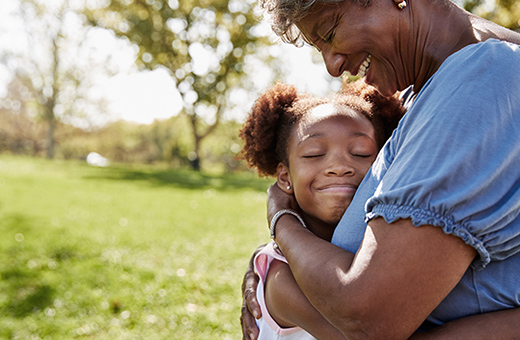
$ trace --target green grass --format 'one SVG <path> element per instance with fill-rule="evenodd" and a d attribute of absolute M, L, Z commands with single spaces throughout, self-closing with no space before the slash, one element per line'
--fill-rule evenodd
<path fill-rule="evenodd" d="M 92 168 L 82 163 L 0 156 L 0 339 L 241 339 L 239 320 L 241 279 L 251 252 L 268 238 L 265 216 L 265 191 L 269 183 L 248 173 L 227 177 L 209 176 L 187 171 L 174 171 L 150 167 L 112 166 L 108 168 Z"/>

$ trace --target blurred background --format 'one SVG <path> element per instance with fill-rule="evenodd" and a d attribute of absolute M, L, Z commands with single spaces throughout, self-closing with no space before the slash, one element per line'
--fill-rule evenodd
<path fill-rule="evenodd" d="M 323 64 L 315 63 L 320 57 L 309 48 L 300 49 L 277 44 L 254 1 L 132 1 L 70 0 L 37 1 L 3 0 L 1 6 L 0 65 L 1 132 L 0 151 L 59 159 L 85 159 L 90 152 L 96 152 L 115 162 L 168 163 L 175 167 L 189 165 L 194 169 L 234 170 L 238 165 L 232 158 L 240 148 L 234 131 L 246 115 L 257 95 L 278 79 L 300 84 L 301 89 L 324 95 L 338 84 L 326 74 Z"/>
<path fill-rule="evenodd" d="M 241 339 L 239 320 L 241 278 L 253 249 L 268 240 L 265 219 L 265 191 L 272 180 L 259 178 L 235 157 L 242 148 L 237 132 L 258 94 L 279 79 L 313 94 L 324 95 L 339 88 L 339 81 L 328 76 L 320 55 L 310 48 L 283 45 L 273 36 L 255 0 L 0 0 L 0 234 L 0 339 Z M 476 0 L 456 2 L 472 12 L 517 31 L 520 26 L 520 0 Z"/>

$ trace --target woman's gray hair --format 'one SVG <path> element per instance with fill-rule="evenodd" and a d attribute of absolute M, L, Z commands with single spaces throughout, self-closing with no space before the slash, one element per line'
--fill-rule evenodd
<path fill-rule="evenodd" d="M 296 45 L 301 46 L 305 38 L 295 24 L 297 22 L 308 14 L 314 5 L 319 2 L 328 3 L 335 3 L 343 1 L 352 1 L 350 0 L 260 0 L 259 2 L 261 7 L 268 15 L 271 27 L 275 34 L 281 37 L 282 41 Z M 370 0 L 358 0 L 366 6 Z"/>

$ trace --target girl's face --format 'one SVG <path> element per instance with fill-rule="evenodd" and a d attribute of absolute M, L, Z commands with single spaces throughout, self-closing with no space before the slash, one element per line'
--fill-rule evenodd
<path fill-rule="evenodd" d="M 289 140 L 288 151 L 289 165 L 288 178 L 296 199 L 302 210 L 312 219 L 320 220 L 331 226 L 335 227 L 350 203 L 359 185 L 377 156 L 378 150 L 374 128 L 370 121 L 364 116 L 343 105 L 329 104 L 322 104 L 314 109 L 294 127 Z"/>

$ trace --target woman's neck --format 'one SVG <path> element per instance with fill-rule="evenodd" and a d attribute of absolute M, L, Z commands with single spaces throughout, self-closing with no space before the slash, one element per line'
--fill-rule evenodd
<path fill-rule="evenodd" d="M 408 2 L 411 13 L 409 31 L 411 40 L 416 42 L 413 62 L 415 66 L 415 73 L 414 90 L 418 92 L 422 87 L 433 75 L 450 55 L 471 44 L 479 42 L 475 35 L 472 18 L 470 14 L 449 1 L 443 2 L 428 1 L 420 0 L 420 4 L 414 5 L 415 1 L 413 0 Z"/>

